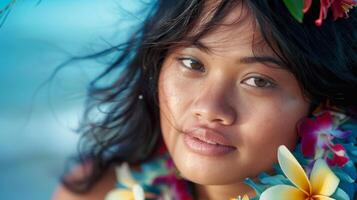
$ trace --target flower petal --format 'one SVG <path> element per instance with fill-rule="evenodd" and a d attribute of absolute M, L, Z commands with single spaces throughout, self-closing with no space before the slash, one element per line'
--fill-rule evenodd
<path fill-rule="evenodd" d="M 287 200 L 285 199 L 294 200 L 305 200 L 307 196 L 300 190 L 292 186 L 286 185 L 278 185 L 271 187 L 264 191 L 261 195 L 259 199 L 260 200 Z"/>
<path fill-rule="evenodd" d="M 304 0 L 304 5 L 303 12 L 306 13 L 309 9 L 311 5 L 312 1 L 313 0 Z"/>
<path fill-rule="evenodd" d="M 348 137 L 352 134 L 352 131 L 345 131 L 339 129 L 333 130 L 329 131 L 329 133 L 335 137 L 339 138 L 344 139 Z"/>
<path fill-rule="evenodd" d="M 114 190 L 113 190 L 106 195 L 105 200 L 116 200 L 120 199 L 125 200 L 134 200 L 134 196 L 133 192 L 129 191 L 131 190 L 116 189 Z"/>
<path fill-rule="evenodd" d="M 331 7 L 332 12 L 334 20 L 338 19 L 336 18 L 341 18 L 347 16 L 347 12 L 355 5 L 356 5 L 356 2 L 353 0 L 341 0 L 337 1 L 333 1 Z"/>
<path fill-rule="evenodd" d="M 336 199 L 332 198 L 320 195 L 313 195 L 313 199 L 316 200 L 334 200 Z"/>
<path fill-rule="evenodd" d="M 315 123 L 314 121 L 308 118 L 307 118 L 299 125 L 299 129 L 298 131 L 301 138 L 302 151 L 305 156 L 313 156 L 315 153 L 315 147 L 317 143 L 317 139 L 319 128 Z"/>
<path fill-rule="evenodd" d="M 326 159 L 329 165 L 331 166 L 338 165 L 339 167 L 343 167 L 349 160 L 349 158 L 347 157 L 345 148 L 340 144 L 334 144 L 336 145 L 332 145 L 330 150 L 333 152 L 333 157 L 332 159 L 327 157 Z"/>
<path fill-rule="evenodd" d="M 125 162 L 120 165 L 120 166 L 116 168 L 117 179 L 117 183 L 118 182 L 124 185 L 129 188 L 133 187 L 136 183 L 136 182 L 132 176 L 131 173 L 128 163 Z"/>
<path fill-rule="evenodd" d="M 333 120 L 332 116 L 330 112 L 324 112 L 324 113 L 318 116 L 317 116 L 316 120 L 316 124 L 318 124 L 321 130 L 322 129 L 332 129 L 333 125 Z"/>
<path fill-rule="evenodd" d="M 242 199 L 243 200 L 249 200 L 249 197 L 246 195 L 244 195 Z"/>
<path fill-rule="evenodd" d="M 281 168 L 284 173 L 290 180 L 290 181 L 306 194 L 310 194 L 311 188 L 308 178 L 304 170 L 293 155 L 292 154 L 287 148 L 286 146 L 282 145 L 278 147 L 278 160 Z"/>
<path fill-rule="evenodd" d="M 318 159 L 315 163 L 312 170 L 311 174 L 310 179 L 312 190 L 312 194 L 317 195 L 331 196 L 335 191 L 337 188 L 340 181 L 338 177 L 334 174 L 323 159 Z"/>
<path fill-rule="evenodd" d="M 144 200 L 145 198 L 145 196 L 143 188 L 138 184 L 137 184 L 133 186 L 132 191 L 133 189 L 134 199 L 137 200 Z"/>
<path fill-rule="evenodd" d="M 304 118 L 300 124 L 299 125 L 299 132 L 300 136 L 305 136 L 303 135 L 307 134 L 319 131 L 320 129 L 319 125 L 313 120 L 309 118 Z"/>

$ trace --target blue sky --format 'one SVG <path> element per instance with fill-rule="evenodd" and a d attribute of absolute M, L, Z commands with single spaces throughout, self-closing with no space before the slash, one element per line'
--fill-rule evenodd
<path fill-rule="evenodd" d="M 74 55 L 82 55 L 95 52 L 101 49 L 108 47 L 107 43 L 116 43 L 122 40 L 133 29 L 132 27 L 143 21 L 143 15 L 135 14 L 141 11 L 142 1 L 106 0 L 43 0 L 38 6 L 36 0 L 18 0 L 0 31 L 0 178 L 0 195 L 6 199 L 21 199 L 28 198 L 30 193 L 32 199 L 49 199 L 54 188 L 67 156 L 74 152 L 78 136 L 71 131 L 77 126 L 83 107 L 83 103 L 88 82 L 103 69 L 104 65 L 95 61 L 87 61 L 67 66 L 61 70 L 51 82 L 43 87 L 39 88 L 41 84 L 47 79 L 58 65 Z M 10 0 L 0 0 L 0 6 L 6 5 Z"/>

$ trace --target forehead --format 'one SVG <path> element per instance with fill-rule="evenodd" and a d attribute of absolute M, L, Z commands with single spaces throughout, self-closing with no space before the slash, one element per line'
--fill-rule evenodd
<path fill-rule="evenodd" d="M 250 51 L 251 54 L 255 54 L 274 55 L 272 50 L 263 38 L 258 25 L 256 21 L 255 17 L 249 8 L 245 3 L 242 2 L 235 4 L 233 8 L 227 10 L 228 12 L 223 18 L 222 20 L 215 24 L 215 27 L 209 32 L 199 39 L 200 43 L 202 43 L 212 51 L 215 52 L 230 52 L 240 50 Z M 196 30 L 200 30 L 200 27 L 206 25 L 210 20 L 214 20 L 213 17 L 214 13 L 213 9 L 216 5 L 212 3 L 207 3 L 202 15 L 201 19 Z M 194 31 L 191 33 L 195 34 Z"/>

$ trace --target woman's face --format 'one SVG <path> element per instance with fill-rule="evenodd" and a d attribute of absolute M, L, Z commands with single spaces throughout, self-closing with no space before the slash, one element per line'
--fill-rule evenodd
<path fill-rule="evenodd" d="M 296 123 L 303 117 L 307 115 L 309 104 L 304 98 L 298 83 L 291 73 L 279 65 L 279 61 L 269 48 L 261 43 L 254 57 L 252 46 L 254 29 L 254 41 L 258 41 L 261 37 L 251 19 L 247 19 L 235 25 L 227 26 L 222 26 L 200 40 L 200 45 L 194 46 L 173 50 L 164 61 L 159 79 L 159 96 L 161 127 L 164 140 L 176 166 L 183 176 L 195 183 L 220 185 L 240 182 L 247 177 L 255 177 L 259 172 L 271 170 L 276 158 L 277 147 L 282 144 L 290 148 L 294 147 L 297 141 Z M 234 11 L 226 20 L 233 19 L 240 14 Z M 202 50 L 201 45 L 209 48 Z"/>

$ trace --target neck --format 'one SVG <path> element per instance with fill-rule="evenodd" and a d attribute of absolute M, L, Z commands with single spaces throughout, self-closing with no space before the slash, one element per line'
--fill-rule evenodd
<path fill-rule="evenodd" d="M 203 185 L 195 184 L 195 190 L 197 197 L 197 199 L 202 200 L 223 200 L 221 199 L 227 200 L 238 197 L 239 195 L 243 197 L 246 193 L 249 197 L 254 197 L 256 194 L 254 190 L 243 182 L 239 182 L 239 183 L 227 185 Z"/>

